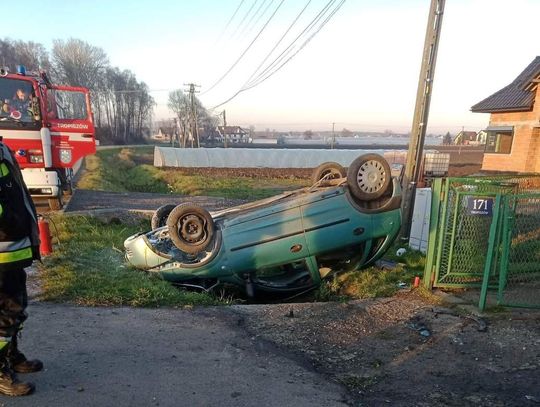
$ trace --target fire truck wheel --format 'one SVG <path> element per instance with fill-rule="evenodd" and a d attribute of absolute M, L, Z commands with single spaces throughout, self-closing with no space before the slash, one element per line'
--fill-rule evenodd
<path fill-rule="evenodd" d="M 63 206 L 63 202 L 61 193 L 60 192 L 60 196 L 53 198 L 49 198 L 48 200 L 49 208 L 54 211 L 61 210 Z"/>
<path fill-rule="evenodd" d="M 71 196 L 73 193 L 73 187 L 71 183 L 69 183 L 63 191 L 63 195 L 66 196 Z"/>

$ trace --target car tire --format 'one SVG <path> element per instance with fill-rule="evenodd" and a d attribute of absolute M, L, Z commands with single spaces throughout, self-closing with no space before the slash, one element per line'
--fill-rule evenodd
<path fill-rule="evenodd" d="M 365 154 L 355 159 L 348 168 L 347 177 L 347 182 L 351 193 L 356 199 L 367 201 L 372 201 L 382 196 L 387 189 L 391 181 L 391 170 L 389 165 L 383 157 L 377 154 Z"/>
<path fill-rule="evenodd" d="M 155 211 L 151 219 L 151 228 L 156 229 L 161 227 L 166 226 L 167 219 L 169 215 L 176 205 L 172 204 L 168 204 L 160 207 Z"/>
<path fill-rule="evenodd" d="M 327 179 L 333 179 L 342 178 L 346 177 L 346 169 L 339 164 L 335 162 L 325 162 L 317 167 L 314 171 L 311 178 L 312 184 L 314 184 L 321 180 L 323 177 L 327 176 Z"/>
<path fill-rule="evenodd" d="M 168 216 L 166 224 L 168 228 L 170 238 L 177 248 L 188 254 L 197 254 L 204 250 L 210 243 L 214 235 L 215 227 L 213 220 L 209 212 L 203 208 L 192 204 L 180 204 L 173 209 Z"/>

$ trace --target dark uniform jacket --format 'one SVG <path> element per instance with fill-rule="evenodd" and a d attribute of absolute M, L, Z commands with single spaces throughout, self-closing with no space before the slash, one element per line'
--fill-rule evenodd
<path fill-rule="evenodd" d="M 0 141 L 0 270 L 5 269 L 22 268 L 31 264 L 34 259 L 39 259 L 39 235 L 36 210 L 22 177 L 20 169 L 13 154 L 5 144 Z"/>

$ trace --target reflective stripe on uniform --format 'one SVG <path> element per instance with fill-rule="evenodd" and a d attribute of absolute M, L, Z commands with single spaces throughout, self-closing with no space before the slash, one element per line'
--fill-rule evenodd
<path fill-rule="evenodd" d="M 5 176 L 9 175 L 10 172 L 8 166 L 4 163 L 0 163 L 0 174 L 1 176 Z"/>
<path fill-rule="evenodd" d="M 5 176 L 9 175 L 10 172 L 8 166 L 4 163 L 0 163 L 0 176 Z M 0 207 L 0 217 L 3 213 L 3 208 L 1 204 Z"/>
<path fill-rule="evenodd" d="M 33 255 L 31 247 L 26 248 L 10 252 L 6 252 L 0 253 L 0 263 L 8 263 L 15 262 L 23 260 L 30 259 L 34 256 Z"/>
<path fill-rule="evenodd" d="M 0 337 L 0 351 L 8 345 L 9 345 L 12 339 L 11 337 Z"/>
<path fill-rule="evenodd" d="M 25 260 L 32 259 L 33 255 L 30 238 L 26 237 L 17 241 L 0 242 L 0 264 L 9 263 Z"/>
<path fill-rule="evenodd" d="M 3 241 L 5 242 L 0 241 L 0 252 L 12 252 L 21 249 L 29 247 L 31 247 L 31 241 L 29 237 L 26 237 L 16 241 Z"/>

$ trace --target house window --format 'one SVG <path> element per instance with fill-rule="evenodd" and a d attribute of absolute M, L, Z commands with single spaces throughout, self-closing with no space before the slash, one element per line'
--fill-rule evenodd
<path fill-rule="evenodd" d="M 509 154 L 511 151 L 513 139 L 513 127 L 489 128 L 485 131 L 487 132 L 485 152 L 488 153 L 494 153 Z"/>

